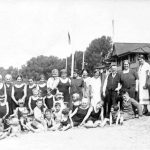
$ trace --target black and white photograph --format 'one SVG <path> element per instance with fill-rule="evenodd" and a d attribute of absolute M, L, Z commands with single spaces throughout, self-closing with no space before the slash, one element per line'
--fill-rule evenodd
<path fill-rule="evenodd" d="M 150 19 L 150 0 L 0 0 L 0 149 L 9 150 L 113 150 L 150 150 Z"/>

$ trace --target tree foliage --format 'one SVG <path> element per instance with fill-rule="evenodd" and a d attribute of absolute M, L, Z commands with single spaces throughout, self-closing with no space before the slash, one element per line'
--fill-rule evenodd
<path fill-rule="evenodd" d="M 45 56 L 41 55 L 41 56 L 31 58 L 31 59 L 27 61 L 26 65 L 23 65 L 21 69 L 15 68 L 12 66 L 11 66 L 7 69 L 2 68 L 4 67 L 0 67 L 0 72 L 3 76 L 7 73 L 13 74 L 12 75 L 15 79 L 19 72 L 20 73 L 22 74 L 24 78 L 34 77 L 37 80 L 39 80 L 40 75 L 43 74 L 48 78 L 50 76 L 52 69 L 56 68 L 59 70 L 64 69 L 66 66 L 66 60 L 64 59 L 59 59 L 58 57 L 52 56 Z M 103 63 L 103 61 L 107 55 L 110 51 L 112 46 L 111 38 L 110 37 L 102 36 L 101 38 L 95 39 L 93 40 L 87 48 L 85 52 L 85 68 L 91 71 L 97 66 Z M 79 70 L 80 72 L 82 69 L 82 64 L 83 52 L 81 51 L 77 51 L 75 52 L 74 63 L 74 68 Z M 70 55 L 71 56 L 67 58 L 67 69 L 69 76 L 71 72 L 71 62 L 72 56 Z"/>
<path fill-rule="evenodd" d="M 82 64 L 83 52 L 81 51 L 76 51 L 74 55 L 74 69 L 78 69 L 79 71 L 79 73 L 82 69 Z M 67 68 L 68 74 L 71 74 L 71 67 L 72 59 L 72 55 L 70 55 L 67 60 L 68 60 L 68 64 L 67 67 L 68 69 Z"/>
<path fill-rule="evenodd" d="M 95 39 L 91 42 L 89 46 L 86 50 L 85 56 L 85 60 L 87 63 L 87 67 L 89 70 L 93 70 L 94 68 L 95 67 L 102 64 L 105 58 L 111 49 L 112 47 L 112 42 L 110 37 L 102 36 L 101 38 Z"/>
<path fill-rule="evenodd" d="M 0 73 L 3 77 L 7 74 L 11 74 L 14 80 L 18 74 L 18 69 L 13 67 L 14 66 L 11 66 L 7 69 L 2 68 L 4 67 L 0 67 Z"/>
<path fill-rule="evenodd" d="M 37 80 L 38 80 L 41 74 L 44 74 L 46 77 L 47 78 L 50 76 L 52 69 L 57 68 L 59 70 L 63 69 L 65 66 L 65 61 L 64 59 L 60 59 L 57 57 L 53 56 L 49 56 L 49 57 L 41 55 L 41 56 L 31 58 L 28 62 L 27 60 L 27 65 L 22 66 L 21 72 L 24 77 L 26 78 L 33 77 Z"/>

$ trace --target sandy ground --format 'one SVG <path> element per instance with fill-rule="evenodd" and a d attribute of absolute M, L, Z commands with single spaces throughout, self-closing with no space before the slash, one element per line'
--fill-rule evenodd
<path fill-rule="evenodd" d="M 0 141 L 0 149 L 9 150 L 62 150 L 60 149 L 69 150 L 101 150 L 99 149 L 106 150 L 150 150 L 150 117 L 143 117 L 139 119 L 136 119 L 125 122 L 123 126 L 107 126 L 103 128 L 97 128 L 89 129 L 81 128 L 77 128 L 63 132 L 61 131 L 53 132 L 24 134 L 19 137 L 8 138 Z"/>

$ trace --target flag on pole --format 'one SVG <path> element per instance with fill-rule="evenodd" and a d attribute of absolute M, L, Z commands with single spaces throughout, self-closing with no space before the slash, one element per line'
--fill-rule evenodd
<path fill-rule="evenodd" d="M 70 33 L 68 31 L 68 44 L 72 44 L 71 43 Z"/>
<path fill-rule="evenodd" d="M 70 48 L 72 52 L 72 58 L 71 63 L 72 61 L 71 66 L 71 77 L 73 77 L 74 67 L 74 52 L 71 45 L 71 39 L 69 31 L 68 34 L 68 43 Z"/>
<path fill-rule="evenodd" d="M 114 26 L 114 19 L 112 19 L 112 41 L 114 42 L 115 31 Z"/>

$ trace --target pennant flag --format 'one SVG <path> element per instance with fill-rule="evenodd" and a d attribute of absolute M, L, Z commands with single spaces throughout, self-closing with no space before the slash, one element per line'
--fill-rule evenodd
<path fill-rule="evenodd" d="M 71 42 L 70 33 L 68 31 L 68 43 L 71 44 Z"/>

